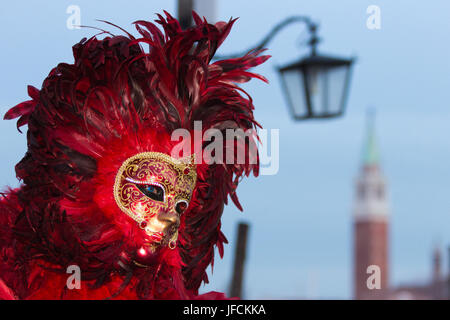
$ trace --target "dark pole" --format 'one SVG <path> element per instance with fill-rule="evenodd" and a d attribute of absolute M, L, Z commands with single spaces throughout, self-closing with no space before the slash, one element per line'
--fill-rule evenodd
<path fill-rule="evenodd" d="M 447 299 L 450 300 L 450 246 L 448 246 L 448 265 L 447 282 Z"/>
<path fill-rule="evenodd" d="M 178 19 L 182 28 L 182 29 L 186 29 L 192 25 L 192 16 L 193 4 L 194 0 L 178 0 Z"/>
<path fill-rule="evenodd" d="M 242 287 L 243 281 L 244 265 L 246 256 L 247 238 L 248 233 L 249 225 L 245 223 L 239 223 L 236 244 L 235 256 L 233 274 L 230 291 L 230 297 L 238 297 L 242 299 Z"/>

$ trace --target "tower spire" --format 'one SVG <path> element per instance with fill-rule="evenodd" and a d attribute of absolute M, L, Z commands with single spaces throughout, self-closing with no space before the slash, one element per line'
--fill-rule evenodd
<path fill-rule="evenodd" d="M 367 109 L 367 116 L 366 114 L 367 122 L 367 130 L 365 143 L 363 149 L 363 154 L 362 161 L 364 166 L 375 166 L 379 164 L 379 153 L 378 146 L 376 141 L 375 126 L 375 109 Z"/>

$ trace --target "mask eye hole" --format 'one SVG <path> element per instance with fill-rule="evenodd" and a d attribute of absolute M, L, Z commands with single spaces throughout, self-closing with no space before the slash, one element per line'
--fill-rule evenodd
<path fill-rule="evenodd" d="M 153 200 L 157 201 L 164 202 L 164 190 L 162 186 L 151 184 L 136 184 L 137 188 L 146 196 Z"/>
<path fill-rule="evenodd" d="M 186 210 L 188 206 L 188 202 L 184 200 L 181 200 L 177 202 L 175 206 L 175 209 L 178 214 L 182 214 Z"/>

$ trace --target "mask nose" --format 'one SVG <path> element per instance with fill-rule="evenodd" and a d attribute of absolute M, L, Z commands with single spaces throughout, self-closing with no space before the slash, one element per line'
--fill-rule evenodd
<path fill-rule="evenodd" d="M 166 231 L 172 227 L 174 226 L 178 226 L 180 222 L 180 220 L 178 214 L 169 212 L 162 212 L 158 214 L 158 219 L 164 226 L 164 231 Z"/>

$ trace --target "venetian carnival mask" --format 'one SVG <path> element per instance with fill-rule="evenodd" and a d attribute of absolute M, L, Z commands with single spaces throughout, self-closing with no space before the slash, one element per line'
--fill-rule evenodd
<path fill-rule="evenodd" d="M 117 204 L 122 211 L 136 222 L 146 233 L 149 244 L 155 246 L 168 245 L 170 249 L 175 249 L 178 233 L 178 229 L 180 222 L 180 217 L 188 208 L 196 182 L 197 175 L 193 156 L 180 159 L 176 159 L 166 154 L 157 152 L 143 152 L 135 155 L 127 159 L 122 165 L 117 173 L 114 188 L 114 196 Z"/>

